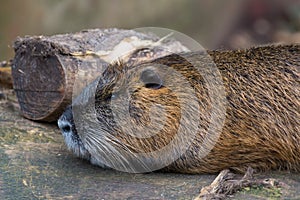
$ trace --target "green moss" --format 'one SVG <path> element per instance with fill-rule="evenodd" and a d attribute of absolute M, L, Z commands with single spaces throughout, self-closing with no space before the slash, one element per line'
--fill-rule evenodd
<path fill-rule="evenodd" d="M 264 187 L 245 187 L 241 192 L 241 193 L 254 196 L 265 197 L 271 200 L 274 200 L 281 199 L 282 195 L 282 193 L 281 188 L 274 187 L 270 188 Z"/>
<path fill-rule="evenodd" d="M 0 185 L 3 192 L 2 195 L 3 195 L 1 199 L 15 199 L 26 198 L 31 196 L 31 192 L 29 188 L 24 187 L 24 183 L 23 181 L 25 177 L 22 168 L 19 168 L 9 163 L 10 160 L 7 155 L 6 155 L 2 149 L 0 149 L 0 158 L 1 156 L 0 163 L 0 171 L 2 172 L 0 177 L 1 177 L 4 184 Z"/>
<path fill-rule="evenodd" d="M 5 128 L 7 127 L 0 127 L 0 145 L 9 144 L 15 144 L 18 142 L 26 142 L 43 143 L 54 142 L 54 140 L 50 135 L 46 135 L 43 131 L 37 128 L 34 128 L 30 130 L 19 129 L 15 127 Z"/>

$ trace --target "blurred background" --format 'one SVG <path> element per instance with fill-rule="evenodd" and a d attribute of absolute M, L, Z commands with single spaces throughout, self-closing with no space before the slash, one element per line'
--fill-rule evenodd
<path fill-rule="evenodd" d="M 225 49 L 242 48 L 260 44 L 275 42 L 289 43 L 294 42 L 300 42 L 300 0 L 228 0 L 224 1 L 216 0 L 132 0 L 128 0 L 124 1 L 120 0 L 63 0 L 29 0 L 23 1 L 19 0 L 1 1 L 0 14 L 0 60 L 7 60 L 13 57 L 13 50 L 12 46 L 13 42 L 17 36 L 34 35 L 50 35 L 60 33 L 75 32 L 83 29 L 94 28 L 108 28 L 113 27 L 129 29 L 148 26 L 161 27 L 177 30 L 195 39 L 206 48 L 211 49 L 215 49 L 220 48 Z"/>

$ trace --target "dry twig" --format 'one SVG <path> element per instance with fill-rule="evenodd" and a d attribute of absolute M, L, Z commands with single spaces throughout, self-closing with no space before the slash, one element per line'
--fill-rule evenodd
<path fill-rule="evenodd" d="M 257 187 L 261 186 L 266 187 L 281 187 L 281 183 L 275 179 L 254 179 L 253 174 L 254 171 L 250 166 L 244 176 L 240 179 L 240 176 L 230 172 L 231 171 L 227 169 L 220 172 L 220 173 L 210 185 L 202 188 L 200 194 L 194 199 L 197 200 L 221 200 L 230 195 L 232 195 L 238 191 L 246 187 Z"/>

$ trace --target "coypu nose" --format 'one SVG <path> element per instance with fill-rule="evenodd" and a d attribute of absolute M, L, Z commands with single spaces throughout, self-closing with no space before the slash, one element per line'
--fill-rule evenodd
<path fill-rule="evenodd" d="M 58 125 L 62 132 L 70 132 L 71 130 L 71 125 L 67 122 L 59 120 L 58 123 Z"/>
<path fill-rule="evenodd" d="M 58 126 L 62 132 L 63 133 L 68 133 L 72 132 L 73 134 L 77 134 L 77 131 L 76 131 L 73 119 L 72 111 L 72 107 L 70 106 L 69 106 L 62 115 L 59 119 L 58 122 Z"/>

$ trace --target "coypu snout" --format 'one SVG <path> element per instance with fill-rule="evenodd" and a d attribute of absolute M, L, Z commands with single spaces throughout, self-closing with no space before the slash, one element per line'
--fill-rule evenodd
<path fill-rule="evenodd" d="M 58 120 L 58 126 L 60 129 L 64 138 L 65 142 L 67 145 L 68 149 L 72 150 L 76 156 L 86 159 L 88 159 L 90 158 L 90 154 L 89 153 L 84 146 L 81 139 L 80 138 L 75 127 L 72 110 L 72 106 L 68 106 L 65 111 Z"/>
<path fill-rule="evenodd" d="M 62 134 L 66 144 L 69 150 L 71 150 L 77 157 L 88 160 L 93 164 L 97 165 L 103 168 L 109 168 L 107 165 L 103 164 L 102 160 L 91 155 L 90 153 L 82 141 L 77 131 L 74 121 L 72 106 L 73 105 L 69 105 L 64 112 L 58 120 L 58 126 L 61 131 Z"/>
<path fill-rule="evenodd" d="M 74 122 L 72 112 L 72 107 L 70 106 L 69 105 L 63 114 L 59 119 L 58 122 L 58 126 L 62 132 L 64 134 L 62 135 L 67 135 L 71 133 L 72 134 L 77 135 L 77 133 L 76 129 L 74 125 Z"/>

